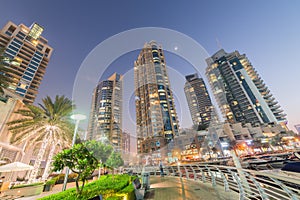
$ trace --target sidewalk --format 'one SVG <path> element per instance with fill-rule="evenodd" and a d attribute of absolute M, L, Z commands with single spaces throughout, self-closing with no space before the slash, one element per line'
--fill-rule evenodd
<path fill-rule="evenodd" d="M 182 179 L 178 177 L 171 177 L 165 176 L 167 177 L 150 177 L 150 190 L 146 194 L 145 199 L 152 200 L 196 200 L 194 199 L 201 200 L 234 200 L 239 199 L 239 194 L 232 192 L 225 192 L 224 188 L 220 186 L 212 187 L 211 183 L 203 183 L 198 181 Z"/>
<path fill-rule="evenodd" d="M 16 200 L 35 200 L 39 198 L 41 198 L 45 196 L 49 196 L 49 195 L 57 193 L 62 191 L 63 184 L 58 184 L 53 187 L 52 191 L 46 192 L 42 192 L 40 195 L 28 197 L 16 198 Z M 75 182 L 70 182 L 72 183 L 68 183 L 66 188 L 68 189 L 71 188 L 75 187 Z"/>

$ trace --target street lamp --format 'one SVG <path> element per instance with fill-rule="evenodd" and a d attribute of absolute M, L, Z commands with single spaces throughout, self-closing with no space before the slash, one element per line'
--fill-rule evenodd
<path fill-rule="evenodd" d="M 78 130 L 79 123 L 81 120 L 85 120 L 86 118 L 86 116 L 81 114 L 72 114 L 70 118 L 76 121 L 75 126 L 72 142 L 72 146 L 70 147 L 73 147 L 75 143 L 76 139 L 77 132 Z M 66 170 L 63 186 L 62 191 L 65 191 L 66 189 L 67 181 L 68 179 L 69 169 L 67 166 Z"/>

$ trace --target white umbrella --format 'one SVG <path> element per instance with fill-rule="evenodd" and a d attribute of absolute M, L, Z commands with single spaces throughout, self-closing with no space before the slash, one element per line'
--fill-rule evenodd
<path fill-rule="evenodd" d="M 22 171 L 30 170 L 34 169 L 34 167 L 30 165 L 19 162 L 13 162 L 15 163 L 11 163 L 4 165 L 0 166 L 0 172 L 7 172 Z"/>
<path fill-rule="evenodd" d="M 0 164 L 8 163 L 6 161 L 2 160 L 0 160 Z"/>

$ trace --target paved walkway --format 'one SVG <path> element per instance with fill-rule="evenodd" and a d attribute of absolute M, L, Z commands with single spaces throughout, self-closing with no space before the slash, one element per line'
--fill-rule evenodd
<path fill-rule="evenodd" d="M 51 191 L 47 192 L 42 192 L 40 195 L 28 197 L 16 198 L 16 200 L 34 200 L 44 197 L 44 196 L 48 196 L 52 194 L 58 193 L 62 191 L 63 184 L 57 184 L 59 185 L 55 185 Z M 67 187 L 66 187 L 67 189 L 71 188 L 76 187 L 75 184 L 75 182 L 70 182 L 72 183 L 67 183 Z"/>
<path fill-rule="evenodd" d="M 152 200 L 235 200 L 239 199 L 239 195 L 234 192 L 225 192 L 223 187 L 220 186 L 212 187 L 211 183 L 203 183 L 199 181 L 189 180 L 182 179 L 178 177 L 174 177 L 164 176 L 166 177 L 150 176 L 150 191 L 149 189 L 145 196 L 145 199 Z M 18 200 L 33 200 L 56 193 L 61 192 L 62 188 L 62 184 L 56 186 L 49 192 L 44 192 L 39 195 L 30 197 L 16 198 Z M 68 183 L 67 188 L 75 187 L 75 183 Z M 1 198 L 1 200 L 7 199 L 5 198 Z M 14 198 L 8 198 L 9 199 L 16 199 Z"/>
<path fill-rule="evenodd" d="M 150 190 L 146 194 L 145 199 L 158 200 L 235 200 L 239 199 L 239 195 L 234 192 L 225 192 L 224 188 L 220 186 L 212 187 L 211 183 L 202 183 L 198 181 L 182 179 L 178 177 L 170 177 L 150 177 Z"/>

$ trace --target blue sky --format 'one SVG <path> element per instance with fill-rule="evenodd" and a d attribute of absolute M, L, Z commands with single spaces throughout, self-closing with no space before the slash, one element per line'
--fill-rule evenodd
<path fill-rule="evenodd" d="M 300 111 L 300 93 L 298 87 L 300 83 L 300 68 L 298 62 L 300 47 L 300 11 L 300 1 L 257 1 L 194 1 L 175 3 L 171 1 L 100 1 L 92 0 L 88 1 L 68 0 L 63 1 L 55 0 L 49 1 L 27 0 L 2 0 L 0 10 L 0 27 L 10 20 L 17 24 L 22 23 L 29 26 L 35 21 L 44 26 L 43 36 L 49 40 L 49 44 L 55 49 L 39 91 L 38 101 L 47 95 L 54 96 L 58 94 L 71 97 L 75 76 L 82 62 L 92 49 L 107 38 L 126 30 L 141 27 L 160 27 L 172 29 L 183 33 L 194 39 L 206 49 L 209 54 L 215 53 L 219 48 L 216 41 L 217 38 L 222 47 L 228 52 L 236 50 L 246 54 L 282 107 L 287 114 L 290 128 L 295 124 L 300 123 L 299 115 Z M 133 67 L 133 60 L 138 52 L 133 52 L 127 55 L 123 56 L 112 64 L 104 75 L 108 77 L 113 70 L 123 74 Z M 166 59 L 167 64 L 179 70 L 183 76 L 194 71 L 183 61 L 169 55 Z M 182 119 L 184 128 L 188 123 L 189 119 Z"/>

